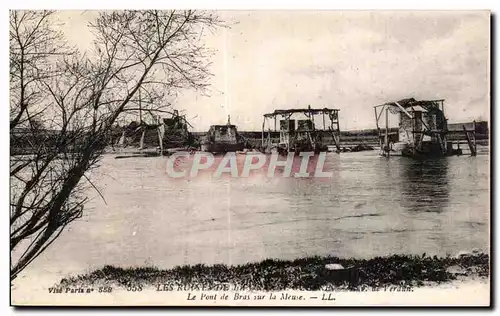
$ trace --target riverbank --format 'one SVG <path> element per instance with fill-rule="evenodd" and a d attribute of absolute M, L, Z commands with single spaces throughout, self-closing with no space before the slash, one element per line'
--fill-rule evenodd
<path fill-rule="evenodd" d="M 194 265 L 178 266 L 172 269 L 160 269 L 153 267 L 122 268 L 109 265 L 90 273 L 62 279 L 59 285 L 61 288 L 80 286 L 111 286 L 115 288 L 158 288 L 173 291 L 184 290 L 221 291 L 219 290 L 268 291 L 299 290 L 314 291 L 362 291 L 368 288 L 372 290 L 395 288 L 403 291 L 418 287 L 437 285 L 454 281 L 487 279 L 489 275 L 489 255 L 482 253 L 468 253 L 453 257 L 431 257 L 424 255 L 396 255 L 366 259 L 345 259 L 334 257 L 311 257 L 292 260 L 281 260 L 269 259 L 259 262 L 230 266 L 221 264 L 209 265 L 198 264 Z"/>

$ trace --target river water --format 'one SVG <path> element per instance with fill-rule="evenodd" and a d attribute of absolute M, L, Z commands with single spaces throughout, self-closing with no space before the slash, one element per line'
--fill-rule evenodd
<path fill-rule="evenodd" d="M 375 151 L 327 155 L 324 169 L 333 172 L 333 178 L 289 178 L 277 176 L 269 178 L 257 171 L 249 178 L 211 177 L 208 172 L 191 179 L 171 179 L 165 172 L 167 157 L 115 159 L 114 155 L 105 155 L 92 178 L 104 197 L 105 202 L 94 191 L 84 216 L 71 224 L 66 232 L 53 244 L 27 269 L 26 273 L 44 274 L 61 277 L 77 273 L 83 273 L 108 264 L 120 266 L 154 266 L 166 268 L 184 264 L 207 263 L 238 264 L 270 258 L 291 259 L 306 256 L 321 255 L 366 258 L 397 253 L 438 255 L 442 256 L 476 248 L 489 252 L 489 157 L 486 152 L 475 157 L 463 156 L 424 161 L 418 161 L 401 157 L 382 158 Z"/>

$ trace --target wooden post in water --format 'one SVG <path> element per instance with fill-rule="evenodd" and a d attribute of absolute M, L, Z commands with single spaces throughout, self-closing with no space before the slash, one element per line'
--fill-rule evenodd
<path fill-rule="evenodd" d="M 383 147 L 381 137 L 381 133 L 378 120 L 379 120 L 378 112 L 376 107 L 374 107 L 375 116 L 376 122 L 377 131 L 379 146 L 380 146 L 380 150 L 383 151 Z"/>
<path fill-rule="evenodd" d="M 264 148 L 264 135 L 265 123 L 266 119 L 265 116 L 262 124 L 262 137 L 261 141 L 262 145 L 262 150 L 266 150 Z"/>
<path fill-rule="evenodd" d="M 312 127 L 313 131 L 315 129 L 314 118 L 314 114 L 311 110 L 310 113 L 310 119 L 312 123 Z M 311 108 L 310 104 L 309 106 L 309 110 Z"/>
<path fill-rule="evenodd" d="M 144 147 L 144 143 L 145 131 L 146 131 L 145 128 L 142 132 L 140 142 L 140 149 L 143 149 Z"/>
<path fill-rule="evenodd" d="M 140 140 L 139 149 L 143 149 L 144 145 L 145 128 L 144 130 L 143 128 L 142 113 L 141 95 L 141 91 L 140 88 L 138 92 L 139 100 L 139 121 L 140 119 L 139 125 L 141 129 L 143 129 L 142 132 Z"/>
<path fill-rule="evenodd" d="M 160 116 L 158 115 L 157 119 L 158 121 L 158 125 L 157 129 L 159 141 L 160 152 L 160 156 L 163 156 L 163 139 L 165 131 L 165 127 L 162 123 L 162 120 Z"/>
<path fill-rule="evenodd" d="M 466 129 L 465 125 L 462 125 L 468 144 L 471 154 L 471 156 L 476 156 L 476 150 L 472 140 L 469 133 L 470 132 Z"/>
<path fill-rule="evenodd" d="M 386 126 L 385 143 L 386 143 L 385 145 L 387 152 L 387 156 L 389 159 L 390 155 L 389 140 L 389 134 L 388 119 L 388 115 L 389 109 L 388 111 L 388 106 L 386 106 L 385 111 L 386 111 L 385 115 L 386 119 Z"/>
<path fill-rule="evenodd" d="M 142 111 L 141 96 L 141 90 L 140 88 L 138 92 L 139 100 L 139 115 L 140 123 L 142 126 Z"/>
<path fill-rule="evenodd" d="M 337 140 L 339 144 L 340 147 L 340 138 L 341 136 L 340 131 L 339 118 L 339 114 L 337 109 L 335 112 L 336 119 L 336 123 L 338 135 L 338 139 Z"/>
<path fill-rule="evenodd" d="M 472 134 L 474 150 L 475 154 L 477 153 L 477 147 L 475 135 L 476 133 L 476 122 L 474 119 L 473 124 L 473 130 Z"/>
<path fill-rule="evenodd" d="M 271 152 L 272 145 L 271 132 L 271 128 L 268 128 L 267 144 L 267 146 L 270 150 Z"/>
<path fill-rule="evenodd" d="M 123 129 L 122 134 L 118 142 L 119 147 L 120 146 L 124 146 L 125 142 L 125 129 L 124 131 Z"/>

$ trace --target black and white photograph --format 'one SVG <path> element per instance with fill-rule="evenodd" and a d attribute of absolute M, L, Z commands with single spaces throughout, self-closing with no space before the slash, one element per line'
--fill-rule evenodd
<path fill-rule="evenodd" d="M 106 10 L 9 10 L 10 216 L 10 305 L 15 306 L 283 306 L 490 306 L 491 154 L 491 11 L 482 10 L 200 10 L 188 9 Z"/>

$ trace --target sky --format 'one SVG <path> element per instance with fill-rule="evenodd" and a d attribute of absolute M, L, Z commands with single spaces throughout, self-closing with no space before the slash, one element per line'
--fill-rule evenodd
<path fill-rule="evenodd" d="M 489 11 L 325 11 L 220 11 L 220 15 L 230 26 L 205 37 L 206 46 L 218 50 L 213 57 L 210 98 L 188 90 L 182 91 L 177 99 L 172 101 L 173 107 L 184 113 L 195 131 L 205 131 L 213 124 L 224 124 L 230 114 L 232 123 L 237 125 L 239 130 L 261 131 L 263 115 L 276 109 L 316 107 L 340 108 L 340 129 L 345 130 L 375 128 L 373 105 L 410 97 L 417 99 L 445 99 L 445 111 L 450 123 L 477 120 L 489 120 L 489 58 L 490 28 Z M 84 50 L 88 48 L 93 38 L 86 25 L 98 14 L 92 11 L 60 11 L 59 17 L 68 40 Z"/>

